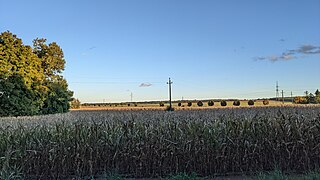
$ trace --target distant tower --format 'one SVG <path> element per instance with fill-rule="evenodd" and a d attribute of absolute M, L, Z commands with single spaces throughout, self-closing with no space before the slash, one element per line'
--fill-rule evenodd
<path fill-rule="evenodd" d="M 279 90 L 278 81 L 276 81 L 276 101 L 280 100 L 279 99 Z"/>

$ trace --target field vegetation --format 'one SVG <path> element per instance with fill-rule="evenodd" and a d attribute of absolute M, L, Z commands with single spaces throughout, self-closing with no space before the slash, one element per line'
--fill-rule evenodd
<path fill-rule="evenodd" d="M 63 114 L 29 117 L 8 117 L 0 119 L 0 164 L 1 178 L 10 177 L 49 179 L 96 177 L 109 173 L 115 172 L 123 177 L 164 177 L 181 173 L 190 174 L 195 173 L 199 176 L 209 176 L 239 174 L 252 174 L 271 171 L 277 168 L 282 172 L 291 173 L 305 173 L 319 169 L 320 161 L 320 106 L 305 106 L 301 105 L 297 107 L 278 107 L 222 108 L 195 110 L 182 110 L 171 112 L 160 110 L 143 110 L 73 111 Z"/>

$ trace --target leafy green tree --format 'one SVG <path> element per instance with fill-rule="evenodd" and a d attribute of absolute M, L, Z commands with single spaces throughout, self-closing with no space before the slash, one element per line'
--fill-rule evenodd
<path fill-rule="evenodd" d="M 42 113 L 45 114 L 61 113 L 68 112 L 68 111 L 70 107 L 70 102 L 72 98 L 73 92 L 68 90 L 68 89 L 66 85 L 67 84 L 54 82 L 50 84 L 48 93 L 47 97 L 44 102 L 44 104 L 42 108 Z"/>
<path fill-rule="evenodd" d="M 41 61 L 41 67 L 44 73 L 45 79 L 44 83 L 48 88 L 48 92 L 44 95 L 46 96 L 42 110 L 42 113 L 46 114 L 51 113 L 58 113 L 67 112 L 70 107 L 69 100 L 70 102 L 72 98 L 73 92 L 69 91 L 68 88 L 67 82 L 61 74 L 65 67 L 65 63 L 64 54 L 62 50 L 58 44 L 54 42 L 46 44 L 46 39 L 41 38 L 41 39 L 38 38 L 33 41 L 33 51 Z"/>
<path fill-rule="evenodd" d="M 36 97 L 33 91 L 29 89 L 26 85 L 22 76 L 18 74 L 13 74 L 7 78 L 0 80 L 0 92 L 2 92 L 0 96 L 0 116 L 20 116 L 35 115 L 39 113 L 39 103 L 38 105 L 36 100 L 35 102 Z"/>
<path fill-rule="evenodd" d="M 69 110 L 71 98 L 73 94 L 68 88 L 67 82 L 61 74 L 65 66 L 65 62 L 62 49 L 54 42 L 47 45 L 46 43 L 46 39 L 36 39 L 33 41 L 34 45 L 33 49 L 29 46 L 23 44 L 22 40 L 18 38 L 13 34 L 8 31 L 0 34 L 0 80 L 3 84 L 2 96 L 2 106 L 11 107 L 13 108 L 6 108 L 2 114 L 13 115 L 23 115 L 44 114 L 65 112 Z M 30 104 L 29 100 L 32 99 L 32 105 L 25 107 L 22 103 L 20 110 L 16 105 L 16 101 L 20 99 L 26 103 Z M 9 93 L 14 93 L 9 100 L 5 94 Z M 16 89 L 23 91 L 17 94 Z M 24 110 L 29 108 L 29 114 Z M 16 82 L 11 79 L 18 79 Z M 16 90 L 13 90 L 13 86 Z"/>
<path fill-rule="evenodd" d="M 320 103 L 320 91 L 317 89 L 315 93 L 315 101 L 316 103 Z"/>
<path fill-rule="evenodd" d="M 33 51 L 41 60 L 41 68 L 42 68 L 47 79 L 52 80 L 56 80 L 62 77 L 61 74 L 65 67 L 65 61 L 63 52 L 59 45 L 56 44 L 58 43 L 53 42 L 48 44 L 47 46 L 46 41 L 47 40 L 42 38 L 40 39 L 36 38 L 33 42 Z"/>
<path fill-rule="evenodd" d="M 313 104 L 318 102 L 316 102 L 316 98 L 312 93 L 308 93 L 310 94 L 307 96 L 307 102 L 309 103 L 313 103 Z"/>
<path fill-rule="evenodd" d="M 44 80 L 44 76 L 43 69 L 41 69 L 41 62 L 39 58 L 34 54 L 31 47 L 23 45 L 22 40 L 18 38 L 10 32 L 7 31 L 0 34 L 1 43 L 0 44 L 0 79 L 8 78 L 10 76 L 14 74 L 20 75 L 24 80 L 24 82 L 29 89 L 34 88 L 39 89 L 43 88 L 40 85 L 43 80 Z"/>
<path fill-rule="evenodd" d="M 315 93 L 315 96 L 320 96 L 320 91 L 317 89 Z"/>

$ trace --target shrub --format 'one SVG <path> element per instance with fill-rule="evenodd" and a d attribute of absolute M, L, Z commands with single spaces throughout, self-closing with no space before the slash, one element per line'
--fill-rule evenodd
<path fill-rule="evenodd" d="M 235 100 L 233 103 L 234 106 L 240 106 L 240 101 L 239 100 Z"/>
<path fill-rule="evenodd" d="M 269 100 L 263 100 L 263 104 L 266 105 L 270 104 L 269 103 Z"/>
<path fill-rule="evenodd" d="M 188 102 L 187 105 L 187 106 L 191 107 L 192 106 L 192 102 Z"/>
<path fill-rule="evenodd" d="M 134 104 L 135 107 L 137 107 L 137 104 Z"/>
<path fill-rule="evenodd" d="M 214 101 L 210 100 L 209 102 L 208 100 L 208 106 L 213 106 L 214 105 Z"/>
<path fill-rule="evenodd" d="M 250 106 L 254 105 L 254 101 L 253 100 L 249 100 L 248 103 L 249 107 Z"/>
<path fill-rule="evenodd" d="M 182 105 L 180 101 L 178 104 L 179 107 Z"/>
<path fill-rule="evenodd" d="M 127 105 L 130 106 L 130 104 Z"/>
<path fill-rule="evenodd" d="M 224 100 L 223 100 L 220 102 L 221 106 L 227 106 L 227 102 Z"/>
<path fill-rule="evenodd" d="M 164 107 L 164 103 L 162 102 L 159 103 L 160 107 Z"/>
<path fill-rule="evenodd" d="M 197 104 L 199 107 L 203 106 L 203 105 L 202 101 L 198 101 Z"/>
<path fill-rule="evenodd" d="M 70 102 L 72 110 L 73 109 L 79 109 L 81 105 L 80 101 L 78 99 L 74 98 L 73 97 L 71 102 Z"/>

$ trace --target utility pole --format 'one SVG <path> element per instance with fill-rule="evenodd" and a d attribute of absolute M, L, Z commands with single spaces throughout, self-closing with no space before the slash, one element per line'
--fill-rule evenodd
<path fill-rule="evenodd" d="M 293 97 L 293 94 L 291 90 L 291 97 L 292 103 L 293 105 L 293 99 L 294 101 Z"/>
<path fill-rule="evenodd" d="M 284 94 L 283 90 L 281 91 L 282 97 L 282 102 L 284 105 Z"/>
<path fill-rule="evenodd" d="M 276 101 L 278 101 L 279 95 L 279 90 L 278 81 L 276 81 Z"/>
<path fill-rule="evenodd" d="M 132 91 L 130 95 L 131 99 L 131 104 L 133 100 L 133 94 Z"/>
<path fill-rule="evenodd" d="M 173 83 L 169 77 L 169 81 L 167 83 L 169 86 L 169 107 L 171 111 L 172 108 L 171 95 L 171 84 Z"/>

